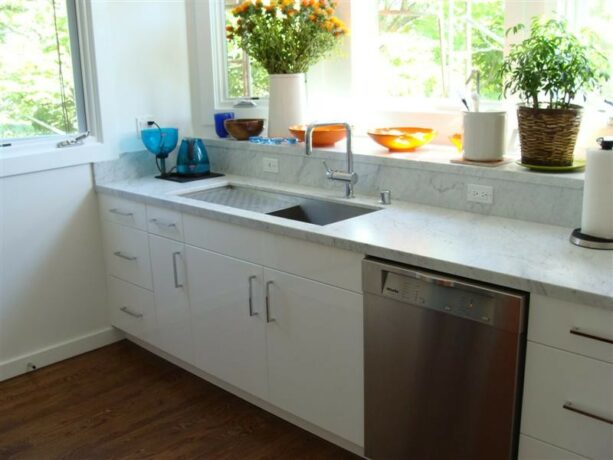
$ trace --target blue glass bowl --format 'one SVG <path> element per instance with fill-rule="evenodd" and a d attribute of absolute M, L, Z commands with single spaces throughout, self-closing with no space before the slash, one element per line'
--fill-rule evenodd
<path fill-rule="evenodd" d="M 176 148 L 178 141 L 178 128 L 151 128 L 141 130 L 141 137 L 144 144 L 148 151 L 161 158 L 165 158 Z"/>

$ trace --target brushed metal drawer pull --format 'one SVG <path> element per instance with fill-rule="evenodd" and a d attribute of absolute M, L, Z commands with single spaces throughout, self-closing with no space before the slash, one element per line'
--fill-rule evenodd
<path fill-rule="evenodd" d="M 168 222 L 160 220 L 156 218 L 153 218 L 149 221 L 159 226 L 161 226 L 171 228 L 176 228 L 177 226 L 177 224 L 173 222 Z"/>
<path fill-rule="evenodd" d="M 109 212 L 123 217 L 132 217 L 134 214 L 132 212 L 128 212 L 122 211 L 116 208 L 111 208 L 113 209 L 109 209 Z"/>
<path fill-rule="evenodd" d="M 136 261 L 137 259 L 137 257 L 136 256 L 132 256 L 125 254 L 124 253 L 120 251 L 116 251 L 116 252 L 112 253 L 116 256 L 123 259 L 131 261 Z"/>
<path fill-rule="evenodd" d="M 270 290 L 270 286 L 274 284 L 274 282 L 269 280 L 266 284 L 266 322 L 268 323 L 276 321 L 275 318 L 271 318 L 270 307 L 271 301 Z"/>
<path fill-rule="evenodd" d="M 173 268 L 174 282 L 175 288 L 183 288 L 183 284 L 179 283 L 178 275 L 177 262 L 176 257 L 181 255 L 181 251 L 176 251 L 178 252 L 173 252 L 172 257 Z"/>
<path fill-rule="evenodd" d="M 138 318 L 142 318 L 143 316 L 143 314 L 142 313 L 138 313 L 132 312 L 127 306 L 123 306 L 119 309 L 123 312 L 133 317 Z"/>
<path fill-rule="evenodd" d="M 575 406 L 572 402 L 567 401 L 563 406 L 564 409 L 568 410 L 593 419 L 609 424 L 613 425 L 613 420 L 609 418 L 591 413 L 585 410 Z"/>
<path fill-rule="evenodd" d="M 249 315 L 250 317 L 257 316 L 258 316 L 259 312 L 254 312 L 253 307 L 252 283 L 252 282 L 258 277 L 254 275 L 250 275 L 248 279 L 248 291 Z"/>
<path fill-rule="evenodd" d="M 582 331 L 581 329 L 577 327 L 573 327 L 569 332 L 571 334 L 594 340 L 599 341 L 610 344 L 613 344 L 613 339 L 611 338 L 595 335 L 591 333 Z"/>

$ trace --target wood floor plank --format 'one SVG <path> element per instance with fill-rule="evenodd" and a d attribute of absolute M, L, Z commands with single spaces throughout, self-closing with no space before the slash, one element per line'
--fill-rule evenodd
<path fill-rule="evenodd" d="M 93 459 L 206 459 L 224 460 L 247 459 L 268 460 L 279 459 L 316 460 L 360 458 L 270 414 L 150 353 L 128 341 L 122 341 L 103 348 L 4 382 L 0 382 L 0 460 Z"/>

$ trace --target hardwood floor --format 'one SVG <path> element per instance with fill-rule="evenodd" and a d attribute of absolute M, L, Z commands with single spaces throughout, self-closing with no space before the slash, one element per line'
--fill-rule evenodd
<path fill-rule="evenodd" d="M 4 382 L 0 382 L 0 459 L 201 459 L 359 459 L 352 454 L 278 418 L 189 373 L 127 341 L 122 341 L 109 346 Z"/>

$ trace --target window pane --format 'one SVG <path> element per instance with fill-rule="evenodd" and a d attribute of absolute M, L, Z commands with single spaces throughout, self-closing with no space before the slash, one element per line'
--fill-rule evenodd
<path fill-rule="evenodd" d="M 501 94 L 501 82 L 493 70 L 501 64 L 504 39 L 504 0 L 378 0 L 379 20 L 379 65 L 387 96 L 440 97 L 454 96 L 454 91 L 464 87 L 464 82 L 474 68 L 481 72 L 481 91 L 483 98 L 498 99 Z"/>
<path fill-rule="evenodd" d="M 246 54 L 232 42 L 225 39 L 225 32 L 224 39 L 226 43 L 227 92 L 227 97 L 233 98 L 268 97 L 268 74 L 259 63 L 250 60 Z M 239 4 L 243 1 L 241 0 L 225 0 L 225 25 L 233 24 L 233 17 L 230 10 Z"/>
<path fill-rule="evenodd" d="M 68 24 L 67 6 L 65 0 L 3 0 L 0 6 L 0 71 L 0 92 L 2 96 L 2 104 L 0 108 L 0 138 L 19 138 L 46 135 L 74 133 L 78 130 L 77 111 L 75 101 L 75 89 Z"/>

